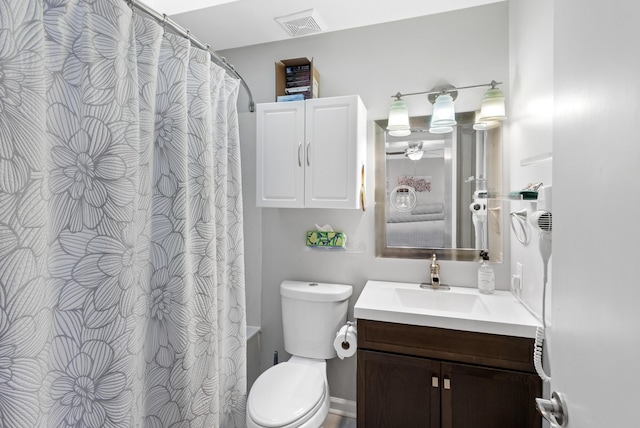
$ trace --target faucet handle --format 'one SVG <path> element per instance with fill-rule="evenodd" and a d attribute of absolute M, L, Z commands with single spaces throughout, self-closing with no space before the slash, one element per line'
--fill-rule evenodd
<path fill-rule="evenodd" d="M 434 253 L 431 258 L 431 261 L 430 270 L 432 274 L 434 273 L 438 274 L 439 272 L 439 264 L 437 263 L 436 254 Z"/>

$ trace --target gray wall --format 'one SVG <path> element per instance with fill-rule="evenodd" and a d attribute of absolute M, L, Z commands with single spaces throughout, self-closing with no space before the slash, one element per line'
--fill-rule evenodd
<path fill-rule="evenodd" d="M 546 185 L 552 185 L 552 163 L 551 159 L 521 167 L 521 161 L 552 152 L 554 78 L 553 73 L 553 0 L 512 0 L 510 6 L 510 79 L 511 107 L 509 112 L 508 131 L 510 146 L 510 189 L 522 189 L 527 183 L 542 182 Z M 523 245 L 511 234 L 511 269 L 515 274 L 517 262 L 523 265 L 523 280 L 522 301 L 541 318 L 542 305 L 543 264 L 538 247 L 538 232 L 531 229 L 531 242 L 527 245 Z M 536 203 L 519 201 L 510 203 L 510 209 L 515 211 L 525 209 L 530 213 L 537 209 Z M 551 296 L 552 279 L 550 275 L 547 296 Z M 552 272 L 553 256 L 548 271 Z"/>
<path fill-rule="evenodd" d="M 236 49 L 221 52 L 236 68 L 250 85 L 256 102 L 271 102 L 275 99 L 274 63 L 283 58 L 312 57 L 320 75 L 320 93 L 322 97 L 359 94 L 367 107 L 369 121 L 385 118 L 394 93 L 424 91 L 446 81 L 458 87 L 488 82 L 493 79 L 504 82 L 503 91 L 508 92 L 509 63 L 508 2 L 495 4 L 420 18 Z M 282 280 L 308 280 L 352 284 L 355 290 L 349 305 L 349 318 L 353 319 L 353 306 L 368 278 L 421 283 L 428 277 L 427 260 L 383 259 L 375 257 L 373 196 L 374 183 L 372 125 L 369 130 L 367 173 L 367 210 L 279 209 L 255 209 L 255 135 L 254 114 L 246 112 L 247 98 L 242 92 L 240 97 L 242 152 L 245 210 L 248 324 L 261 324 L 261 370 L 271 365 L 274 350 L 278 350 L 282 359 L 288 358 L 283 343 L 279 286 Z M 363 252 L 309 251 L 304 244 L 305 233 L 316 225 L 328 224 L 347 233 L 349 242 L 358 244 Z M 356 358 L 342 360 L 334 359 L 327 364 L 331 396 L 356 400 Z M 453 285 L 476 286 L 476 263 L 442 261 L 441 266 L 443 281 Z M 458 111 L 477 110 L 484 88 L 461 91 L 456 104 Z M 430 115 L 431 106 L 424 96 L 406 98 L 412 115 Z M 497 288 L 508 289 L 509 264 L 497 266 Z M 200 38 L 207 40 L 207 34 L 199 34 Z"/>

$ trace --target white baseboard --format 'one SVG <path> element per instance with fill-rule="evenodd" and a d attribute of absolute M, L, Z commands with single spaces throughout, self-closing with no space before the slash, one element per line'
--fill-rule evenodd
<path fill-rule="evenodd" d="M 356 407 L 356 402 L 352 400 L 348 400 L 340 398 L 334 397 L 330 397 L 330 408 L 329 412 L 335 414 L 355 419 L 357 414 Z"/>

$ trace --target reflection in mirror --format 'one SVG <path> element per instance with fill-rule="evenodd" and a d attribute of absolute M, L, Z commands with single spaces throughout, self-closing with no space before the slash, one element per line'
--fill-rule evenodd
<path fill-rule="evenodd" d="M 395 137 L 386 134 L 386 120 L 375 121 L 376 155 L 376 248 L 377 256 L 403 258 L 428 258 L 434 253 L 442 260 L 477 260 L 480 249 L 489 249 L 492 261 L 501 261 L 502 249 L 500 203 L 491 198 L 501 193 L 501 161 L 500 126 L 486 130 L 474 130 L 475 112 L 456 113 L 457 125 L 451 133 L 435 134 L 428 132 L 429 116 L 411 118 L 411 136 Z"/>

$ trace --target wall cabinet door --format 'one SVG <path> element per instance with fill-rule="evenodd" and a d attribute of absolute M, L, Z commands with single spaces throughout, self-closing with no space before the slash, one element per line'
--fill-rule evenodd
<path fill-rule="evenodd" d="M 304 208 L 304 183 L 305 101 L 296 101 L 295 102 L 258 104 L 256 110 L 257 127 L 256 132 L 257 143 L 256 148 L 257 206 L 270 207 Z"/>
<path fill-rule="evenodd" d="M 358 96 L 343 96 L 292 102 L 258 104 L 257 109 L 257 205 L 262 207 L 317 208 L 361 208 L 362 171 L 366 155 L 366 109 Z"/>
<path fill-rule="evenodd" d="M 312 208 L 360 208 L 360 195 L 362 179 L 361 171 L 365 160 L 366 134 L 366 116 L 364 106 L 358 96 L 322 98 L 307 100 L 305 135 L 306 139 L 305 180 L 305 206 Z"/>

